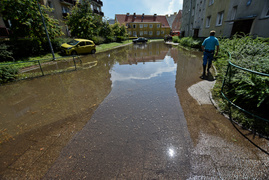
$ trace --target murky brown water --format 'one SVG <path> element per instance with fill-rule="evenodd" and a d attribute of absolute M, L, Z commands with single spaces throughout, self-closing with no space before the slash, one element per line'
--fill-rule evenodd
<path fill-rule="evenodd" d="M 201 106 L 187 93 L 187 88 L 200 81 L 199 77 L 201 72 L 201 53 L 182 50 L 166 45 L 162 42 L 153 42 L 145 44 L 132 45 L 102 53 L 83 57 L 81 62 L 77 62 L 78 71 L 65 72 L 10 84 L 0 87 L 1 98 L 0 105 L 0 128 L 1 132 L 0 159 L 0 178 L 13 178 L 38 179 L 46 174 L 45 179 L 57 178 L 76 179 L 82 178 L 99 179 L 172 179 L 203 178 L 229 178 L 244 177 L 233 174 L 233 169 L 243 173 L 245 169 L 253 168 L 260 172 L 255 176 L 251 176 L 251 172 L 246 174 L 246 177 L 265 177 L 268 166 L 268 158 L 242 138 L 234 129 L 227 119 L 218 113 L 212 105 Z M 49 71 L 56 69 L 72 68 L 73 61 L 54 64 L 43 69 Z M 254 140 L 261 147 L 268 148 L 265 140 Z M 228 165 L 225 159 L 229 159 L 232 165 Z M 46 173 L 54 163 L 54 166 Z"/>

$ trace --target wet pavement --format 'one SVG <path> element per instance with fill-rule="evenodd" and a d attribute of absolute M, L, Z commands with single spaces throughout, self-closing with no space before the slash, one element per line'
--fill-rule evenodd
<path fill-rule="evenodd" d="M 1 97 L 0 111 L 1 119 L 0 123 L 2 132 L 0 150 L 0 179 L 70 179 L 268 179 L 269 173 L 269 156 L 256 147 L 269 151 L 269 144 L 267 140 L 255 136 L 239 128 L 239 133 L 229 120 L 219 113 L 213 105 L 199 101 L 194 97 L 189 88 L 194 88 L 193 93 L 206 89 L 199 83 L 204 82 L 199 78 L 201 70 L 201 53 L 174 48 L 166 45 L 162 42 L 153 42 L 146 45 L 132 45 L 104 53 L 87 56 L 82 59 L 81 69 L 77 71 L 58 74 L 27 81 L 15 83 L 0 87 Z M 250 139 L 251 144 L 240 132 Z"/>

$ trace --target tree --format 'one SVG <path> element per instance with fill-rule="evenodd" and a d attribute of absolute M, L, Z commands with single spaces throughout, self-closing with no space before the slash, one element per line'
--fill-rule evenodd
<path fill-rule="evenodd" d="M 120 25 L 118 22 L 114 24 L 113 23 L 112 28 L 113 32 L 115 37 L 119 36 L 126 37 L 127 35 L 127 30 L 125 25 L 123 24 L 124 25 Z"/>
<path fill-rule="evenodd" d="M 88 1 L 84 0 L 82 0 L 81 4 L 77 4 L 72 8 L 71 12 L 72 13 L 67 16 L 67 20 L 66 23 L 69 27 L 72 36 L 75 37 L 90 39 L 94 36 L 98 35 L 98 30 L 102 23 L 102 17 L 98 15 L 94 15 L 91 9 L 91 5 Z"/>
<path fill-rule="evenodd" d="M 42 22 L 42 18 L 38 6 L 38 0 L 1 0 L 0 5 L 0 13 L 2 14 L 4 22 L 9 22 L 10 26 L 11 33 L 10 38 L 13 39 L 17 39 L 20 37 L 29 37 L 33 38 L 38 39 L 42 42 L 45 41 L 46 36 L 45 29 Z M 49 36 L 52 38 L 63 35 L 63 33 L 59 25 L 59 21 L 49 16 L 47 12 L 53 11 L 52 9 L 41 4 L 41 10 L 45 21 Z"/>
<path fill-rule="evenodd" d="M 113 37 L 113 32 L 111 27 L 107 21 L 105 21 L 101 27 L 99 32 L 99 36 L 103 37 L 105 38 L 107 42 L 112 41 Z"/>

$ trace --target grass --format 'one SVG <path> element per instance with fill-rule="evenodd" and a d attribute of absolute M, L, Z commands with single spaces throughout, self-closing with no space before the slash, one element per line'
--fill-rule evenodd
<path fill-rule="evenodd" d="M 97 45 L 96 50 L 97 54 L 99 52 L 107 51 L 106 50 L 112 49 L 119 46 L 125 45 L 132 42 L 131 40 L 125 40 L 127 41 L 120 42 L 116 42 L 105 44 Z"/>
<path fill-rule="evenodd" d="M 52 54 L 50 53 L 48 53 L 43 55 L 30 57 L 21 59 L 17 61 L 16 62 L 14 65 L 15 66 L 18 68 L 22 68 L 34 65 L 36 65 L 36 62 L 31 62 L 29 61 L 45 60 L 52 59 Z M 107 50 L 112 49 L 119 46 L 125 45 L 132 42 L 131 40 L 125 40 L 127 41 L 120 42 L 116 42 L 105 44 L 97 45 L 96 49 L 98 54 L 99 51 L 100 52 L 106 51 Z M 64 56 L 61 56 L 59 52 L 56 52 L 54 53 L 56 60 L 63 57 L 64 59 Z M 7 62 L 1 62 L 0 65 L 8 64 L 12 64 L 14 62 L 5 63 Z"/>

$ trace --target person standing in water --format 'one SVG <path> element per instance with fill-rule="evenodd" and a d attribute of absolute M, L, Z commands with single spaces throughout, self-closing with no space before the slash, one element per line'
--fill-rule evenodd
<path fill-rule="evenodd" d="M 203 73 L 201 77 L 203 79 L 205 79 L 206 75 L 206 64 L 207 66 L 207 71 L 209 74 L 209 71 L 212 65 L 212 62 L 214 54 L 215 52 L 215 56 L 217 56 L 219 51 L 219 42 L 217 38 L 215 36 L 215 31 L 213 30 L 211 31 L 210 32 L 210 36 L 204 40 L 202 44 L 203 58 Z M 215 51 L 215 47 L 217 47 L 216 54 Z"/>

